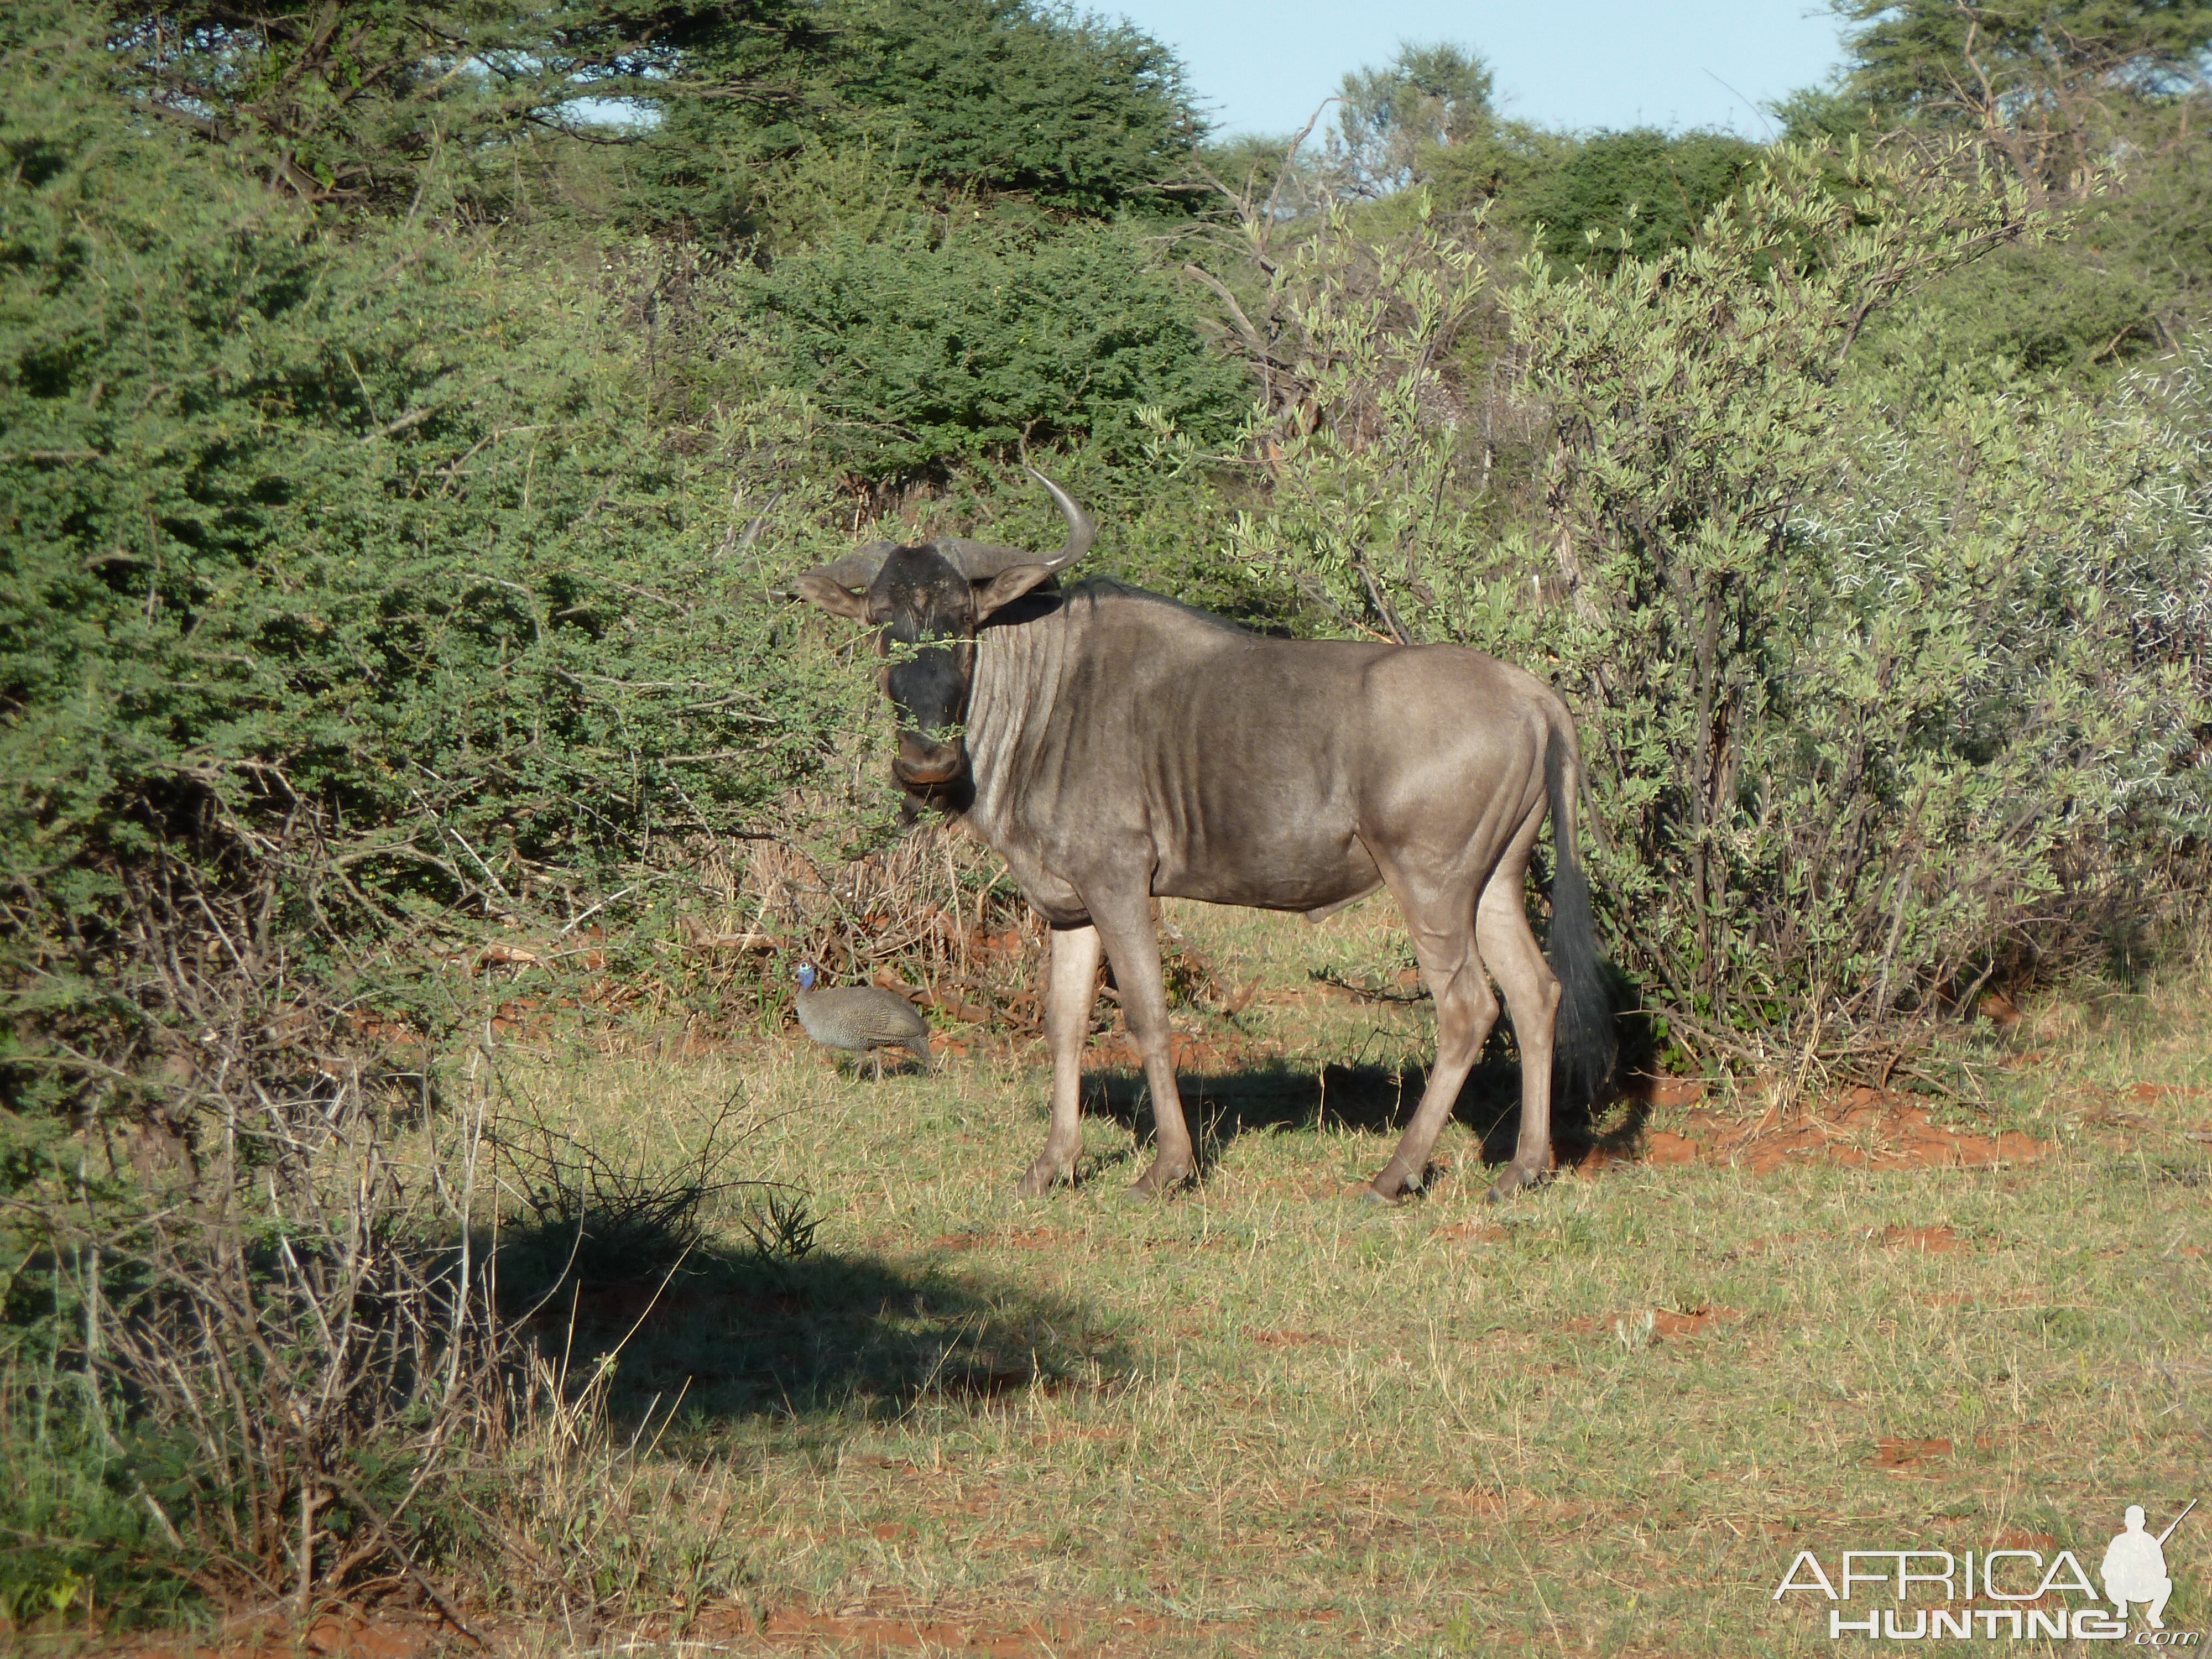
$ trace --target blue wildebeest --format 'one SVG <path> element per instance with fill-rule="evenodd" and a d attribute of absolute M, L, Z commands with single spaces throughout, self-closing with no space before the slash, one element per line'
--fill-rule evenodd
<path fill-rule="evenodd" d="M 871 546 L 799 577 L 799 592 L 825 611 L 877 629 L 880 680 L 897 716 L 894 775 L 909 794 L 951 811 L 1005 858 L 1028 901 L 1053 927 L 1045 1024 L 1054 1068 L 1050 1132 L 1021 1189 L 1039 1194 L 1073 1171 L 1079 1150 L 1079 1069 L 1102 948 L 1111 961 L 1155 1110 L 1158 1151 L 1138 1189 L 1162 1192 L 1196 1173 L 1194 1150 L 1177 1091 L 1152 897 L 1174 896 L 1322 917 L 1386 885 L 1401 910 L 1437 1010 L 1437 1056 L 1419 1107 L 1370 1191 L 1386 1200 L 1413 1188 L 1499 1011 L 1485 967 L 1503 988 L 1522 1049 L 1522 1104 L 1515 1155 L 1491 1189 L 1498 1197 L 1534 1182 L 1548 1169 L 1555 1051 L 1565 1085 L 1583 1091 L 1601 1085 L 1613 1063 L 1612 1022 L 1574 834 L 1581 767 L 1571 716 L 1553 691 L 1527 673 L 1469 648 L 1267 639 L 1161 597 L 1102 582 L 1060 592 L 1047 584 L 1088 550 L 1096 527 L 1065 490 L 1037 474 L 1069 525 L 1066 544 L 1049 555 L 958 539 Z M 1523 873 L 1548 808 L 1556 827 L 1549 965 L 1524 911 Z"/>

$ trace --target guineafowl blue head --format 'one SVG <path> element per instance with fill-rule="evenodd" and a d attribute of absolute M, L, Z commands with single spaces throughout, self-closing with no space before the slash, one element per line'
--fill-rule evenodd
<path fill-rule="evenodd" d="M 811 991 L 814 987 L 817 976 L 816 969 L 811 963 L 803 962 L 799 964 L 797 971 L 797 981 L 802 992 Z"/>

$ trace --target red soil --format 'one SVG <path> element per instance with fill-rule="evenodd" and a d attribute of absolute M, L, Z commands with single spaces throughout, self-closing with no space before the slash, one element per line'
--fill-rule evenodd
<path fill-rule="evenodd" d="M 1948 1226 L 1914 1230 L 1893 1226 L 1881 1231 L 1878 1241 L 1885 1246 L 1935 1253 L 1944 1253 L 1966 1250 L 1970 1246 Z"/>
<path fill-rule="evenodd" d="M 1872 1461 L 1874 1467 L 1887 1473 L 1909 1473 L 1926 1463 L 1950 1456 L 1954 1449 L 1950 1440 L 1940 1437 L 1921 1438 L 1893 1437 L 1878 1441 Z"/>
<path fill-rule="evenodd" d="M 1984 1169 L 2041 1158 L 2052 1148 L 2017 1131 L 1984 1135 L 1941 1126 L 1917 1100 L 1861 1086 L 1816 1104 L 1805 1115 L 1784 1125 L 1772 1110 L 1753 1122 L 1735 1123 L 1692 1114 L 1687 1133 L 1655 1128 L 1644 1135 L 1644 1161 L 1662 1165 L 1698 1164 L 1739 1166 L 1757 1176 L 1812 1163 L 1877 1170 L 1933 1168 Z M 1702 1097 L 1703 1085 L 1692 1079 L 1651 1079 L 1653 1104 L 1686 1105 Z"/>

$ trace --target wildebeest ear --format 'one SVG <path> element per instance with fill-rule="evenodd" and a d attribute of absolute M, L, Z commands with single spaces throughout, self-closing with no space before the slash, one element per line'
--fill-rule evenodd
<path fill-rule="evenodd" d="M 1056 574 L 1049 565 L 1040 563 L 1018 566 L 1002 571 L 987 581 L 974 585 L 977 621 L 1025 594 Z"/>
<path fill-rule="evenodd" d="M 800 594 L 828 612 L 857 620 L 866 620 L 866 594 L 896 544 L 880 542 L 868 544 L 841 560 L 811 568 L 799 576 L 794 584 Z"/>
<path fill-rule="evenodd" d="M 808 571 L 797 577 L 795 586 L 800 595 L 829 613 L 859 621 L 867 621 L 868 606 L 866 592 L 854 592 L 832 577 L 817 571 Z"/>

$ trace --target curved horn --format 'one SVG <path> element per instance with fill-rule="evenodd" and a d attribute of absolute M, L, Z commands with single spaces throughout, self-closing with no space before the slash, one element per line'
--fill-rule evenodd
<path fill-rule="evenodd" d="M 813 568 L 803 574 L 822 579 L 849 592 L 864 592 L 871 586 L 889 554 L 896 549 L 896 543 L 880 542 L 866 545 L 837 562 Z"/>
<path fill-rule="evenodd" d="M 937 548 L 971 581 L 985 581 L 1012 568 L 1038 565 L 1055 572 L 1072 565 L 1091 549 L 1097 533 L 1095 523 L 1070 495 L 1051 479 L 1032 468 L 1025 468 L 1046 489 L 1068 524 L 1068 534 L 1060 550 L 1050 555 L 1041 555 L 1035 551 L 960 539 L 939 539 Z"/>

